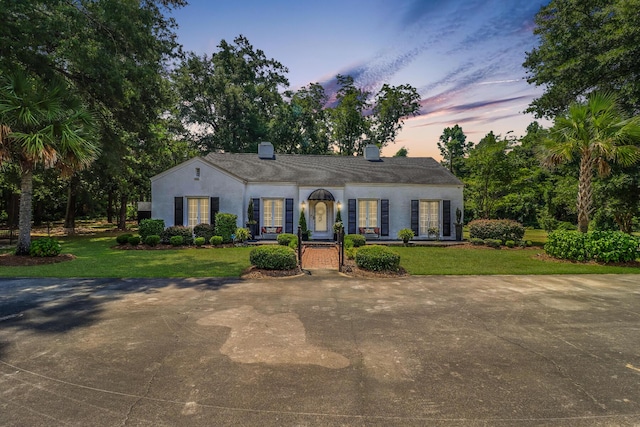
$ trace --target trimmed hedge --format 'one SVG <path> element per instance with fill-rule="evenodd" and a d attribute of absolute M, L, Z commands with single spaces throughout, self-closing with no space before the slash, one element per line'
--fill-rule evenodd
<path fill-rule="evenodd" d="M 61 246 L 59 242 L 55 238 L 44 237 L 31 242 L 29 250 L 29 255 L 33 257 L 53 257 L 59 255 L 61 251 Z"/>
<path fill-rule="evenodd" d="M 355 256 L 356 265 L 360 268 L 373 271 L 397 271 L 400 263 L 400 255 L 387 247 L 379 245 L 372 245 L 359 248 Z"/>
<path fill-rule="evenodd" d="M 130 233 L 124 233 L 126 234 L 122 234 L 116 237 L 116 242 L 121 245 L 127 244 L 128 243 L 128 239 L 134 235 Z"/>
<path fill-rule="evenodd" d="M 161 234 L 161 239 L 162 243 L 166 244 L 171 243 L 171 238 L 175 236 L 179 236 L 183 238 L 183 243 L 181 244 L 189 245 L 193 243 L 193 236 L 191 228 L 182 226 L 172 226 L 165 229 Z"/>
<path fill-rule="evenodd" d="M 288 247 L 278 245 L 274 246 L 261 246 L 257 247 L 250 252 L 250 263 L 260 269 L 273 270 L 287 270 L 294 269 L 297 265 L 297 259 L 295 251 Z"/>
<path fill-rule="evenodd" d="M 215 235 L 223 237 L 223 243 L 231 243 L 233 240 L 232 235 L 234 235 L 236 231 L 237 227 L 237 215 L 228 213 L 222 213 L 218 212 L 215 217 Z"/>
<path fill-rule="evenodd" d="M 170 239 L 170 244 L 173 246 L 179 246 L 183 245 L 184 241 L 183 237 L 178 235 L 176 236 L 172 236 Z"/>
<path fill-rule="evenodd" d="M 144 242 L 148 236 L 155 235 L 159 235 L 164 231 L 165 227 L 164 220 L 160 219 L 142 219 L 140 223 L 138 230 L 140 236 L 142 241 Z"/>
<path fill-rule="evenodd" d="M 139 236 L 130 236 L 128 240 L 129 245 L 135 246 L 139 245 L 141 241 L 141 237 Z"/>
<path fill-rule="evenodd" d="M 499 239 L 503 245 L 508 240 L 512 240 L 515 242 L 519 242 L 524 237 L 525 229 L 521 224 L 516 221 L 510 220 L 474 220 L 469 223 L 470 238 L 477 238 L 485 240 L 490 239 Z"/>
<path fill-rule="evenodd" d="M 485 239 L 484 242 L 485 245 L 489 247 L 498 249 L 501 247 L 502 243 L 503 242 L 499 239 Z"/>
<path fill-rule="evenodd" d="M 345 235 L 344 240 L 345 247 L 360 247 L 365 245 L 366 244 L 366 240 L 365 236 L 358 234 L 349 234 Z"/>
<path fill-rule="evenodd" d="M 597 231 L 586 233 L 559 230 L 549 234 L 544 249 L 548 255 L 556 258 L 577 261 L 594 261 L 606 263 L 617 262 L 628 262 L 636 260 L 640 255 L 640 239 L 625 233 L 617 231 Z"/>
<path fill-rule="evenodd" d="M 209 241 L 211 245 L 216 246 L 221 245 L 223 242 L 223 238 L 220 236 L 212 236 Z"/>
<path fill-rule="evenodd" d="M 198 247 L 200 247 L 205 244 L 206 241 L 204 237 L 196 237 L 194 240 L 194 244 Z"/>
<path fill-rule="evenodd" d="M 153 246 L 151 247 L 158 245 L 160 241 L 160 236 L 158 235 L 149 235 L 151 236 L 147 236 L 144 240 L 144 243 L 149 246 Z"/>
<path fill-rule="evenodd" d="M 205 242 L 208 242 L 211 238 L 211 237 L 215 235 L 215 226 L 208 224 L 198 224 L 193 227 L 193 234 L 195 238 L 201 237 L 205 239 Z"/>
<path fill-rule="evenodd" d="M 286 246 L 290 246 L 291 242 L 294 241 L 297 243 L 297 237 L 295 234 L 289 233 L 282 233 L 277 236 L 277 241 L 279 245 Z"/>

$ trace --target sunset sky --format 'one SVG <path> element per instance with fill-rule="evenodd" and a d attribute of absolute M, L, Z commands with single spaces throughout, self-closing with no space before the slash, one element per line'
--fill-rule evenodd
<path fill-rule="evenodd" d="M 538 43 L 533 33 L 533 17 L 546 0 L 381 0 L 355 1 L 351 0 L 314 2 L 283 0 L 263 1 L 257 0 L 231 1 L 190 0 L 188 6 L 172 13 L 179 25 L 179 41 L 185 49 L 199 54 L 215 52 L 221 39 L 231 42 L 239 33 L 247 37 L 255 48 L 263 50 L 268 58 L 274 58 L 287 67 L 291 90 L 314 82 L 327 83 L 338 73 L 352 75 L 359 86 L 375 92 L 384 84 L 410 84 L 417 89 L 422 98 L 420 115 L 407 121 L 395 144 L 383 150 L 384 155 L 392 155 L 402 146 L 407 147 L 410 156 L 440 156 L 436 144 L 444 128 L 459 124 L 470 141 L 478 142 L 488 131 L 504 135 L 510 131 L 519 136 L 524 134 L 526 126 L 535 118 L 522 113 L 533 98 L 541 94 L 541 89 L 525 83 L 524 55 Z"/>

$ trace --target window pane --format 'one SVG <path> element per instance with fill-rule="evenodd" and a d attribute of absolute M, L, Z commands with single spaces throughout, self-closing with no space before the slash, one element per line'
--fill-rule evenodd
<path fill-rule="evenodd" d="M 188 226 L 192 227 L 196 225 L 197 225 L 198 211 L 198 199 L 194 198 L 188 198 Z"/>
<path fill-rule="evenodd" d="M 429 234 L 429 229 L 439 229 L 439 201 L 420 201 L 420 234 L 425 235 Z"/>
<path fill-rule="evenodd" d="M 358 203 L 358 208 L 359 216 L 358 227 L 362 228 L 367 227 L 367 201 L 365 200 L 359 200 Z"/>
<path fill-rule="evenodd" d="M 210 210 L 209 209 L 209 199 L 207 198 L 202 198 L 198 200 L 200 201 L 199 217 L 199 222 L 197 223 L 206 223 L 210 224 L 209 217 Z"/>
<path fill-rule="evenodd" d="M 378 211 L 377 213 L 378 201 L 376 200 L 370 200 L 368 204 L 369 205 L 368 214 L 368 227 L 377 227 L 378 225 L 377 218 L 378 220 Z"/>
<path fill-rule="evenodd" d="M 263 202 L 264 207 L 263 222 L 263 223 L 265 227 L 269 227 L 273 226 L 273 221 L 272 213 L 273 205 L 273 201 L 269 199 L 265 199 Z"/>
<path fill-rule="evenodd" d="M 282 226 L 283 214 L 283 201 L 279 199 L 280 200 L 274 200 L 274 215 L 273 213 L 274 218 L 273 222 L 275 227 L 280 227 Z"/>

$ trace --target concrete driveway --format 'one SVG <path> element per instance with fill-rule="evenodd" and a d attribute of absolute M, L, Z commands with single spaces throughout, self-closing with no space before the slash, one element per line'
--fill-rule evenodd
<path fill-rule="evenodd" d="M 0 426 L 82 426 L 469 426 L 640 426 L 640 275 L 416 277 L 393 280 L 350 279 L 331 275 L 313 275 L 302 278 L 249 281 L 220 280 L 120 279 L 77 280 L 57 279 L 0 279 Z"/>

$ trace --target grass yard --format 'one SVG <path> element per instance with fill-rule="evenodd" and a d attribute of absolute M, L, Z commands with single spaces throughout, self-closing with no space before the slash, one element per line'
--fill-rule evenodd
<path fill-rule="evenodd" d="M 210 248 L 195 249 L 195 248 L 168 250 L 116 250 L 111 248 L 115 243 L 115 237 L 80 236 L 76 237 L 61 238 L 63 253 L 70 253 L 76 256 L 76 260 L 54 264 L 25 267 L 0 267 L 0 276 L 7 277 L 90 277 L 94 278 L 109 277 L 119 278 L 128 277 L 136 278 L 155 277 L 238 277 L 249 265 L 249 253 L 252 248 L 244 247 L 218 249 Z"/>
<path fill-rule="evenodd" d="M 544 253 L 543 249 L 537 247 L 525 249 L 494 249 L 483 247 L 394 247 L 393 249 L 401 255 L 401 264 L 411 275 L 523 275 L 528 274 L 537 275 L 568 274 L 640 274 L 640 267 L 614 266 L 608 266 L 596 264 L 584 264 L 558 261 L 539 256 Z"/>

